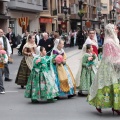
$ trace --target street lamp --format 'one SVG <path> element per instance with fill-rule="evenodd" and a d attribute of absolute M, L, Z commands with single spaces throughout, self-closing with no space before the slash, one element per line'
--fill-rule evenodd
<path fill-rule="evenodd" d="M 114 15 L 115 17 L 115 12 L 116 12 L 114 8 L 110 11 L 110 16 L 111 22 L 110 20 L 111 24 L 113 22 L 114 23 L 115 22 Z"/>
<path fill-rule="evenodd" d="M 113 24 L 115 22 L 114 15 L 115 17 L 115 12 L 116 12 L 114 8 L 111 10 L 112 18 Z"/>
<path fill-rule="evenodd" d="M 64 0 L 63 13 L 64 11 L 65 16 L 65 20 L 67 20 L 67 16 L 68 10 L 70 8 L 67 7 L 66 0 Z"/>
<path fill-rule="evenodd" d="M 67 15 L 69 8 L 67 7 L 66 0 L 64 0 L 64 6 L 62 6 L 62 10 L 65 15 L 65 19 L 63 19 L 62 24 L 62 31 L 67 31 L 67 23 L 68 19 L 67 21 Z"/>

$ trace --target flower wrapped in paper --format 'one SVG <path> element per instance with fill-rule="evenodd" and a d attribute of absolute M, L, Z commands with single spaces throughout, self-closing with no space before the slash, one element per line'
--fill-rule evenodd
<path fill-rule="evenodd" d="M 7 59 L 6 61 L 7 58 L 7 55 L 5 50 L 0 50 L 0 68 L 4 68 L 4 63 L 7 63 Z"/>

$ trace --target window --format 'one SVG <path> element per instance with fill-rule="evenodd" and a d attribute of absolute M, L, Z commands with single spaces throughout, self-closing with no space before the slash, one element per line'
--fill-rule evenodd
<path fill-rule="evenodd" d="M 48 9 L 48 5 L 47 7 L 48 3 L 48 0 L 43 0 L 43 10 L 47 10 Z"/>
<path fill-rule="evenodd" d="M 16 20 L 13 19 L 9 20 L 9 27 L 11 28 L 14 33 L 15 33 L 15 21 Z"/>

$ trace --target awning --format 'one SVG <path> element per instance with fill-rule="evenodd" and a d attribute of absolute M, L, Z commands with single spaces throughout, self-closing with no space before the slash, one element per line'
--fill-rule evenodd
<path fill-rule="evenodd" d="M 9 19 L 10 17 L 11 16 L 0 15 L 0 19 Z"/>

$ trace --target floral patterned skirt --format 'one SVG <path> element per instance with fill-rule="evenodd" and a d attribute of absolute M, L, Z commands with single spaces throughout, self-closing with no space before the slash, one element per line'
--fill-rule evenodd
<path fill-rule="evenodd" d="M 84 92 L 88 92 L 92 83 L 92 82 L 94 79 L 95 74 L 93 70 L 92 71 L 92 67 L 91 69 L 83 67 L 82 70 L 82 72 L 80 78 L 80 82 L 79 91 Z"/>
<path fill-rule="evenodd" d="M 52 99 L 58 96 L 58 91 L 57 86 L 56 86 L 54 81 L 50 73 L 48 72 L 42 72 L 44 71 L 40 72 L 36 72 L 34 69 L 31 73 L 29 78 L 27 84 L 25 92 L 25 97 L 27 98 L 31 98 L 33 100 L 45 100 Z"/>

